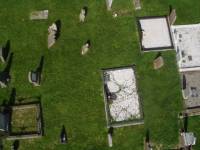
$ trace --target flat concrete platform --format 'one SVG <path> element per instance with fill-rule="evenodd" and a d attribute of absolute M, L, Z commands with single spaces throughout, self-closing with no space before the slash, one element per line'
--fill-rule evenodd
<path fill-rule="evenodd" d="M 160 51 L 173 48 L 173 44 L 171 34 L 169 25 L 168 20 L 166 16 L 158 16 L 154 17 L 144 17 L 138 18 L 138 22 L 140 37 L 141 47 L 143 51 L 150 51 L 155 50 Z"/>

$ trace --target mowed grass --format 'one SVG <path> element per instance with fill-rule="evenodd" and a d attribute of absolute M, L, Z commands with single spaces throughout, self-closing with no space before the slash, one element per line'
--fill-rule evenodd
<path fill-rule="evenodd" d="M 12 133 L 16 133 L 33 132 L 37 132 L 38 128 L 37 130 L 37 108 L 33 107 L 30 108 L 16 109 L 15 108 L 12 112 L 12 122 L 11 120 Z"/>
<path fill-rule="evenodd" d="M 168 13 L 168 7 L 171 3 L 177 10 L 178 17 L 177 23 L 182 24 L 197 23 L 200 19 L 200 1 L 196 0 L 191 1 L 183 0 L 180 2 L 176 0 L 142 0 L 143 7 L 142 11 L 135 12 L 132 4 L 132 0 L 115 0 L 113 4 L 113 11 L 126 11 L 131 12 L 126 15 L 121 16 L 115 19 L 112 18 L 112 12 L 106 11 L 105 2 L 104 0 L 40 0 L 41 1 L 31 0 L 27 1 L 21 0 L 17 2 L 13 0 L 1 0 L 0 7 L 0 43 L 3 44 L 9 39 L 11 43 L 11 49 L 14 55 L 11 71 L 12 80 L 9 88 L 4 89 L 0 89 L 0 100 L 8 100 L 12 87 L 16 88 L 18 97 L 41 96 L 44 119 L 44 126 L 45 136 L 39 139 L 27 140 L 20 140 L 20 150 L 63 150 L 67 149 L 74 150 L 104 150 L 108 149 L 107 138 L 107 132 L 104 108 L 101 74 L 101 68 L 105 68 L 136 64 L 139 89 L 139 93 L 142 99 L 145 122 L 143 126 L 128 127 L 116 129 L 113 137 L 114 147 L 110 149 L 119 150 L 139 150 L 143 149 L 143 140 L 147 129 L 149 129 L 152 141 L 157 144 L 162 144 L 166 150 L 173 147 L 178 143 L 178 128 L 179 130 L 177 115 L 182 109 L 182 101 L 180 89 L 179 75 L 177 69 L 174 51 L 162 52 L 165 61 L 165 65 L 160 71 L 153 71 L 152 62 L 157 53 L 140 53 L 139 42 L 135 16 L 152 15 L 164 15 Z M 27 82 L 28 71 L 34 69 L 38 66 L 40 57 L 44 55 L 44 66 L 42 83 L 42 87 L 34 87 Z M 47 32 L 48 26 L 58 19 L 62 21 L 61 35 L 55 45 L 49 51 L 47 48 Z M 49 19 L 45 21 L 29 21 L 29 13 L 34 10 L 41 10 L 44 9 L 49 9 Z M 62 125 L 65 125 L 68 134 L 69 142 L 66 146 L 59 143 L 59 138 Z M 85 24 L 78 23 L 78 18 L 80 10 L 83 6 L 88 6 L 89 10 Z M 80 55 L 80 49 L 83 43 L 89 39 L 91 40 L 92 47 L 88 54 L 84 57 Z M 4 141 L 5 149 L 9 149 L 12 142 Z M 191 130 L 196 127 L 195 121 L 191 121 Z M 5 65 L 0 64 L 0 69 L 4 69 Z"/>

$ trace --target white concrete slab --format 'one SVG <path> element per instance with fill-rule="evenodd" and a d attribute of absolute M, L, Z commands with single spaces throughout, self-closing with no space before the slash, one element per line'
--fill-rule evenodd
<path fill-rule="evenodd" d="M 168 47 L 172 47 L 171 37 L 168 25 L 167 18 L 165 17 L 156 17 L 154 18 L 144 18 L 139 19 L 139 22 L 141 26 L 142 34 L 142 39 L 141 43 L 144 48 L 146 49 L 163 48 Z"/>
<path fill-rule="evenodd" d="M 177 53 L 177 61 L 179 68 L 180 72 L 200 70 L 200 24 L 194 24 L 192 25 L 176 25 L 171 27 L 174 41 L 175 48 Z"/>

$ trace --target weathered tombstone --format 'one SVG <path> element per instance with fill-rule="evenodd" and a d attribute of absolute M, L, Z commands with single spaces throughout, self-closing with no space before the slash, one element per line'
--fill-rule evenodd
<path fill-rule="evenodd" d="M 80 14 L 79 15 L 79 21 L 81 22 L 85 22 L 86 14 L 87 16 L 88 8 L 87 7 L 83 7 L 81 10 Z"/>
<path fill-rule="evenodd" d="M 43 20 L 48 19 L 48 10 L 43 10 L 41 11 L 34 11 L 30 13 L 30 20 Z"/>
<path fill-rule="evenodd" d="M 5 62 L 3 51 L 3 49 L 4 48 L 0 47 L 0 58 L 3 63 Z"/>
<path fill-rule="evenodd" d="M 155 70 L 159 69 L 164 66 L 164 60 L 162 56 L 157 57 L 154 61 L 153 64 Z"/>
<path fill-rule="evenodd" d="M 56 24 L 54 22 L 50 27 L 49 25 L 48 32 L 48 48 L 52 47 L 55 43 L 56 39 L 56 34 L 58 29 L 57 28 Z"/>
<path fill-rule="evenodd" d="M 175 8 L 174 10 L 173 8 L 168 17 L 170 25 L 173 25 L 175 22 L 177 17 L 176 12 Z"/>
<path fill-rule="evenodd" d="M 112 147 L 113 145 L 112 138 L 114 130 L 113 126 L 112 128 L 111 126 L 108 131 L 108 143 L 109 147 Z"/>
<path fill-rule="evenodd" d="M 140 0 L 133 0 L 134 5 L 135 9 L 136 10 L 140 10 L 141 8 L 141 4 Z"/>
<path fill-rule="evenodd" d="M 28 79 L 30 83 L 31 83 L 35 86 L 40 86 L 41 82 L 42 70 L 43 70 L 44 56 L 42 56 L 40 60 L 40 63 L 36 70 L 37 71 L 30 71 L 28 75 Z"/>
<path fill-rule="evenodd" d="M 11 53 L 8 61 L 6 66 L 2 72 L 0 72 L 0 84 L 1 88 L 3 88 L 7 87 L 11 79 L 10 72 L 11 67 L 12 63 L 13 53 Z"/>
<path fill-rule="evenodd" d="M 112 5 L 113 1 L 114 0 L 106 0 L 106 2 L 107 10 L 111 10 Z"/>
<path fill-rule="evenodd" d="M 1 76 L 0 79 L 0 84 L 1 88 L 6 88 L 7 87 L 9 82 L 10 82 L 10 77 L 8 76 L 0 75 Z"/>
<path fill-rule="evenodd" d="M 112 147 L 113 146 L 112 137 L 112 136 L 109 132 L 108 134 L 108 143 L 109 147 Z"/>
<path fill-rule="evenodd" d="M 35 86 L 40 86 L 41 76 L 39 72 L 30 71 L 28 75 L 29 82 L 33 84 Z"/>
<path fill-rule="evenodd" d="M 91 45 L 91 43 L 89 39 L 82 47 L 81 50 L 81 54 L 84 55 L 88 52 Z"/>

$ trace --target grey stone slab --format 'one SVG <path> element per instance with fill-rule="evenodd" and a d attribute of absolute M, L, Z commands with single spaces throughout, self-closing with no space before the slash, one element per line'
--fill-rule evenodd
<path fill-rule="evenodd" d="M 30 13 L 30 20 L 43 20 L 48 19 L 48 10 L 43 10 L 41 11 L 34 11 Z"/>

